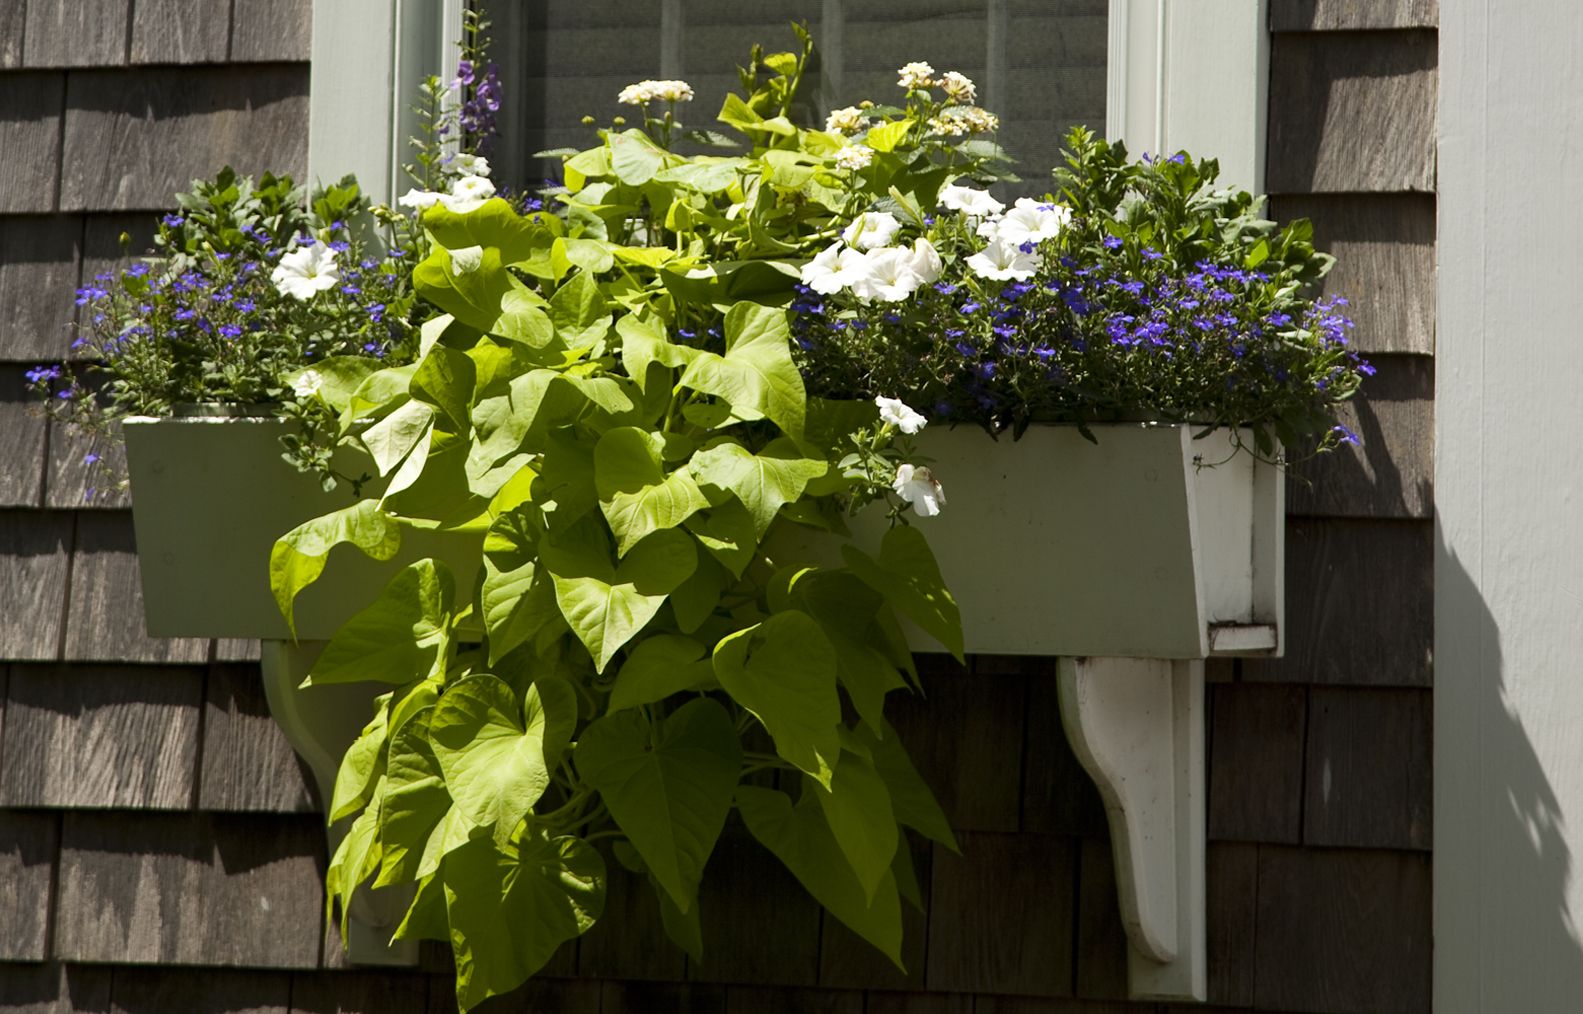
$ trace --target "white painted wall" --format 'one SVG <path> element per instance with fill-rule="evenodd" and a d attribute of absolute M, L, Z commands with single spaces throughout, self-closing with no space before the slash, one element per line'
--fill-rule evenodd
<path fill-rule="evenodd" d="M 1576 1012 L 1583 1009 L 1583 948 L 1576 923 L 1583 914 L 1583 883 L 1575 870 L 1583 845 L 1583 450 L 1575 425 L 1583 397 L 1583 329 L 1579 316 L 1583 271 L 1583 203 L 1577 196 L 1583 170 L 1583 4 L 1515 4 L 1484 0 L 1442 0 L 1440 11 L 1439 252 L 1435 479 L 1440 543 L 1436 562 L 1434 899 L 1435 909 L 1434 1009 L 1445 1014 L 1466 1011 Z"/>

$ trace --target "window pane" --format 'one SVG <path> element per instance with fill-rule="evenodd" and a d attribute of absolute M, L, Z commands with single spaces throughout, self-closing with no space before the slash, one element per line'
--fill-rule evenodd
<path fill-rule="evenodd" d="M 622 86 L 647 77 L 682 77 L 694 87 L 696 99 L 681 110 L 687 127 L 711 128 L 726 93 L 738 87 L 736 69 L 756 42 L 770 52 L 795 47 L 788 21 L 805 21 L 815 36 L 818 65 L 805 85 L 796 114 L 815 123 L 831 109 L 868 99 L 885 104 L 898 98 L 896 67 L 923 59 L 940 71 L 957 70 L 977 82 L 980 103 L 1001 116 L 1001 142 L 1019 161 L 1026 183 L 1006 195 L 1043 192 L 1066 130 L 1078 123 L 1102 131 L 1105 117 L 1107 0 L 755 0 L 674 0 L 637 3 L 627 0 L 494 0 L 483 5 L 495 22 L 496 53 L 507 86 L 498 159 L 505 179 L 538 179 L 545 167 L 527 157 L 537 149 L 591 144 L 592 133 L 578 121 L 590 113 L 604 125 L 614 116 L 632 114 L 614 101 Z"/>

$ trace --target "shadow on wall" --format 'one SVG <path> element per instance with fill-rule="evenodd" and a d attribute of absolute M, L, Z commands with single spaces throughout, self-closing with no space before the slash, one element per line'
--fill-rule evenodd
<path fill-rule="evenodd" d="M 1435 736 L 1477 733 L 1476 758 L 1471 764 L 1440 762 L 1441 746 L 1436 748 L 1437 801 L 1435 855 L 1436 907 L 1442 909 L 1448 892 L 1475 891 L 1478 897 L 1455 904 L 1457 949 L 1446 950 L 1443 918 L 1437 918 L 1437 961 L 1477 961 L 1476 979 L 1457 969 L 1437 969 L 1437 987 L 1478 983 L 1478 997 L 1451 988 L 1435 998 L 1444 1010 L 1572 1011 L 1583 996 L 1583 937 L 1566 896 L 1574 878 L 1574 856 L 1568 846 L 1566 816 L 1521 718 L 1511 704 L 1499 629 L 1474 580 L 1436 532 L 1437 601 L 1460 603 L 1456 619 L 1477 626 L 1454 635 L 1461 643 L 1480 646 L 1478 665 L 1456 665 L 1437 658 Z M 1456 787 L 1463 800 L 1450 828 L 1440 822 L 1452 815 L 1442 803 L 1452 771 L 1466 772 L 1476 784 Z M 1501 968 L 1501 955 L 1521 958 L 1518 968 Z M 1486 985 L 1486 970 L 1502 975 L 1499 986 Z M 1477 842 L 1449 839 L 1448 835 L 1477 834 Z M 1524 996 L 1510 994 L 1513 983 L 1523 983 Z M 1476 940 L 1477 957 L 1461 941 Z M 1439 622 L 1449 621 L 1442 605 Z"/>

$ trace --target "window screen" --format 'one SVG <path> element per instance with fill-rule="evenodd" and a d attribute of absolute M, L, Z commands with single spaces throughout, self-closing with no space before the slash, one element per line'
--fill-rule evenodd
<path fill-rule="evenodd" d="M 1048 190 L 1048 171 L 1058 158 L 1063 135 L 1075 124 L 1104 130 L 1108 0 L 594 0 L 491 0 L 480 4 L 494 22 L 495 53 L 507 88 L 495 158 L 503 180 L 537 181 L 549 167 L 530 155 L 545 148 L 590 146 L 594 135 L 579 120 L 590 113 L 601 124 L 635 111 L 617 105 L 616 95 L 624 85 L 646 78 L 683 78 L 693 86 L 697 98 L 679 111 L 687 128 L 711 128 L 726 93 L 738 87 L 736 69 L 756 41 L 768 52 L 797 48 L 788 21 L 805 21 L 815 37 L 817 72 L 804 86 L 799 110 L 807 122 L 822 122 L 826 112 L 867 98 L 885 104 L 900 99 L 895 70 L 907 61 L 926 60 L 940 73 L 956 69 L 977 82 L 980 104 L 1001 116 L 1000 143 L 1017 159 L 1024 184 L 1008 188 L 1008 196 Z"/>

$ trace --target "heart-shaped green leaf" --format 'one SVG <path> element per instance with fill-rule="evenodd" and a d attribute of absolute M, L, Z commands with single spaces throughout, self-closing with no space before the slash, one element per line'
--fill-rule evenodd
<path fill-rule="evenodd" d="M 825 461 L 803 457 L 793 442 L 785 438 L 778 438 L 756 454 L 733 440 L 726 439 L 696 453 L 690 467 L 700 483 L 731 491 L 748 510 L 753 520 L 756 536 L 761 540 L 783 505 L 799 498 L 810 481 L 824 475 L 829 467 Z"/>
<path fill-rule="evenodd" d="M 661 457 L 666 443 L 663 435 L 632 427 L 618 427 L 607 432 L 599 439 L 594 456 L 596 488 L 605 517 L 616 536 L 618 554 L 624 556 L 631 547 L 650 533 L 675 527 L 709 504 L 689 472 L 683 468 L 667 474 Z"/>
<path fill-rule="evenodd" d="M 528 688 L 528 707 L 521 706 L 509 684 L 492 675 L 480 674 L 462 680 L 445 690 L 430 720 L 430 739 L 451 796 L 470 821 L 481 827 L 494 828 L 496 839 L 505 840 L 543 794 L 550 781 L 550 768 L 545 757 L 546 714 L 536 686 Z"/>
<path fill-rule="evenodd" d="M 447 566 L 434 558 L 418 561 L 398 572 L 374 602 L 356 614 L 339 629 L 314 664 L 305 686 L 371 681 L 402 685 L 428 677 L 442 665 L 449 638 L 454 581 Z"/>
<path fill-rule="evenodd" d="M 754 714 L 771 734 L 779 755 L 828 787 L 840 753 L 839 725 L 842 713 L 837 689 L 835 653 L 818 623 L 806 614 L 795 610 L 775 614 L 763 622 L 722 639 L 714 649 L 714 669 L 721 684 L 737 703 Z"/>

